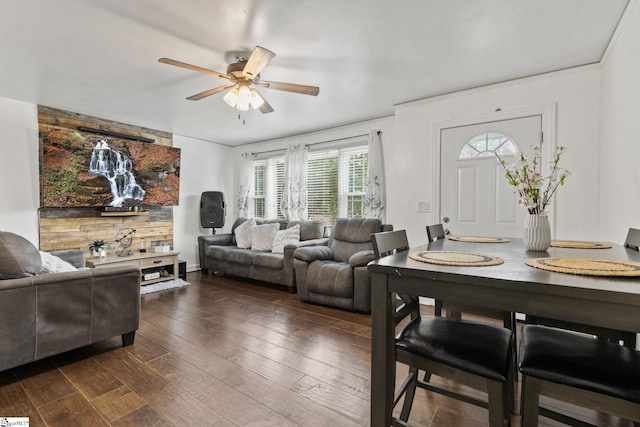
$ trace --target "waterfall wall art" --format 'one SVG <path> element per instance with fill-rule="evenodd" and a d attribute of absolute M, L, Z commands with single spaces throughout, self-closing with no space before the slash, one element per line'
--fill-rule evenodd
<path fill-rule="evenodd" d="M 42 154 L 41 163 L 41 207 L 153 207 L 178 205 L 179 193 L 180 149 L 164 145 L 138 141 L 53 126 L 40 126 Z"/>

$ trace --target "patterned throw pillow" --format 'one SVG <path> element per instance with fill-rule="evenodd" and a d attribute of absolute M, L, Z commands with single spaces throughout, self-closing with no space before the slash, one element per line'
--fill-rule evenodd
<path fill-rule="evenodd" d="M 236 240 L 236 244 L 238 248 L 251 248 L 252 244 L 252 230 L 256 225 L 254 218 L 250 218 L 239 226 L 234 230 Z"/>
<path fill-rule="evenodd" d="M 261 251 L 271 251 L 273 239 L 278 231 L 279 227 L 279 223 L 266 223 L 268 224 L 258 225 L 252 229 L 252 240 L 251 249 Z"/>
<path fill-rule="evenodd" d="M 277 232 L 273 240 L 272 247 L 272 253 L 283 253 L 285 245 L 296 243 L 300 241 L 300 225 L 297 224 L 291 227 Z"/>

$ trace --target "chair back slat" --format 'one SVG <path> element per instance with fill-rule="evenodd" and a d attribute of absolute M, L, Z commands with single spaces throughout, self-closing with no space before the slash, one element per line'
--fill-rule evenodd
<path fill-rule="evenodd" d="M 407 237 L 406 230 L 399 230 L 394 231 L 375 233 L 371 235 L 371 240 L 375 256 L 379 258 L 409 249 L 408 239 Z"/>
<path fill-rule="evenodd" d="M 638 229 L 633 228 L 629 228 L 627 236 L 625 240 L 624 246 L 626 247 L 637 251 L 640 250 L 640 230 Z"/>
<path fill-rule="evenodd" d="M 433 242 L 434 240 L 443 239 L 445 236 L 445 232 L 442 224 L 436 224 L 432 225 L 426 226 L 426 229 L 428 238 L 428 242 Z"/>

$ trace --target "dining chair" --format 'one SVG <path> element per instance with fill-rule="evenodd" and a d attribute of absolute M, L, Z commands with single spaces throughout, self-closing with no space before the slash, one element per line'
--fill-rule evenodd
<path fill-rule="evenodd" d="M 509 330 L 499 326 L 457 319 L 434 316 L 421 316 L 418 297 L 413 297 L 401 296 L 403 303 L 396 307 L 393 318 L 395 328 L 408 316 L 412 317 L 410 322 L 400 330 L 395 339 L 395 349 L 396 361 L 409 366 L 409 373 L 394 395 L 394 408 L 404 395 L 400 418 L 392 418 L 392 426 L 406 426 L 417 387 L 470 403 L 489 409 L 489 427 L 498 427 L 509 426 L 513 404 L 512 358 L 513 334 Z M 374 254 L 378 258 L 409 249 L 406 230 L 377 233 L 371 235 Z M 430 382 L 433 375 L 466 385 L 480 391 L 487 393 L 486 401 L 444 387 Z M 419 369 L 429 373 L 423 381 L 418 378 Z"/>
<path fill-rule="evenodd" d="M 426 229 L 428 238 L 428 242 L 432 242 L 436 240 L 445 238 L 446 233 L 442 224 L 441 223 L 439 224 L 435 224 L 426 226 Z"/>
<path fill-rule="evenodd" d="M 630 228 L 629 227 L 627 236 L 624 243 L 624 247 L 638 251 L 640 250 L 640 229 Z"/>
<path fill-rule="evenodd" d="M 634 421 L 635 426 L 640 425 L 640 352 L 621 345 L 600 340 L 573 332 L 545 326 L 528 324 L 523 326 L 521 334 L 519 369 L 522 374 L 522 427 L 537 427 L 539 414 L 570 425 L 586 425 L 582 421 L 576 420 L 566 414 L 538 406 L 541 395 Z"/>
<path fill-rule="evenodd" d="M 445 308 L 448 317 L 461 318 L 462 313 L 466 313 L 495 319 L 502 320 L 504 327 L 509 328 L 515 335 L 517 326 L 515 313 L 477 307 L 463 306 L 450 302 L 444 302 L 438 299 L 434 299 L 434 313 L 440 317 L 442 314 L 442 309 Z M 428 241 L 429 242 L 445 238 L 449 230 L 445 231 L 443 224 L 439 223 L 426 226 Z M 514 348 L 514 361 L 517 356 L 515 345 Z M 514 363 L 514 374 L 517 374 L 517 368 Z"/>
<path fill-rule="evenodd" d="M 598 339 L 616 343 L 621 343 L 625 346 L 631 349 L 636 349 L 637 333 L 633 332 L 624 331 L 597 326 L 580 324 L 572 322 L 553 319 L 529 315 L 526 315 L 526 323 L 544 325 L 569 330 L 576 331 L 596 336 Z M 624 247 L 633 250 L 638 251 L 640 247 L 640 229 L 629 228 L 627 236 L 624 243 Z"/>

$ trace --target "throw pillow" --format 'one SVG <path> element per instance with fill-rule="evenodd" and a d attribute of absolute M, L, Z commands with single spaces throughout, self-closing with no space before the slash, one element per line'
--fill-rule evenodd
<path fill-rule="evenodd" d="M 252 233 L 252 242 L 251 249 L 261 251 L 271 251 L 272 245 L 273 240 L 275 236 L 279 229 L 279 223 L 269 223 L 267 224 L 259 225 L 253 228 Z"/>
<path fill-rule="evenodd" d="M 58 257 L 47 252 L 40 251 L 41 256 L 42 260 L 42 267 L 39 274 L 54 273 L 76 271 L 77 269 L 72 265 Z"/>
<path fill-rule="evenodd" d="M 36 275 L 40 272 L 42 261 L 40 254 L 37 248 L 25 238 L 13 233 L 0 231 L 0 279 L 9 279 L 25 277 Z"/>
<path fill-rule="evenodd" d="M 239 226 L 234 230 L 236 240 L 236 244 L 238 248 L 251 248 L 252 244 L 252 230 L 256 225 L 255 218 L 250 218 Z"/>
<path fill-rule="evenodd" d="M 291 227 L 277 232 L 273 240 L 272 247 L 272 253 L 283 253 L 285 245 L 296 243 L 300 241 L 300 226 L 301 225 L 297 224 Z"/>

